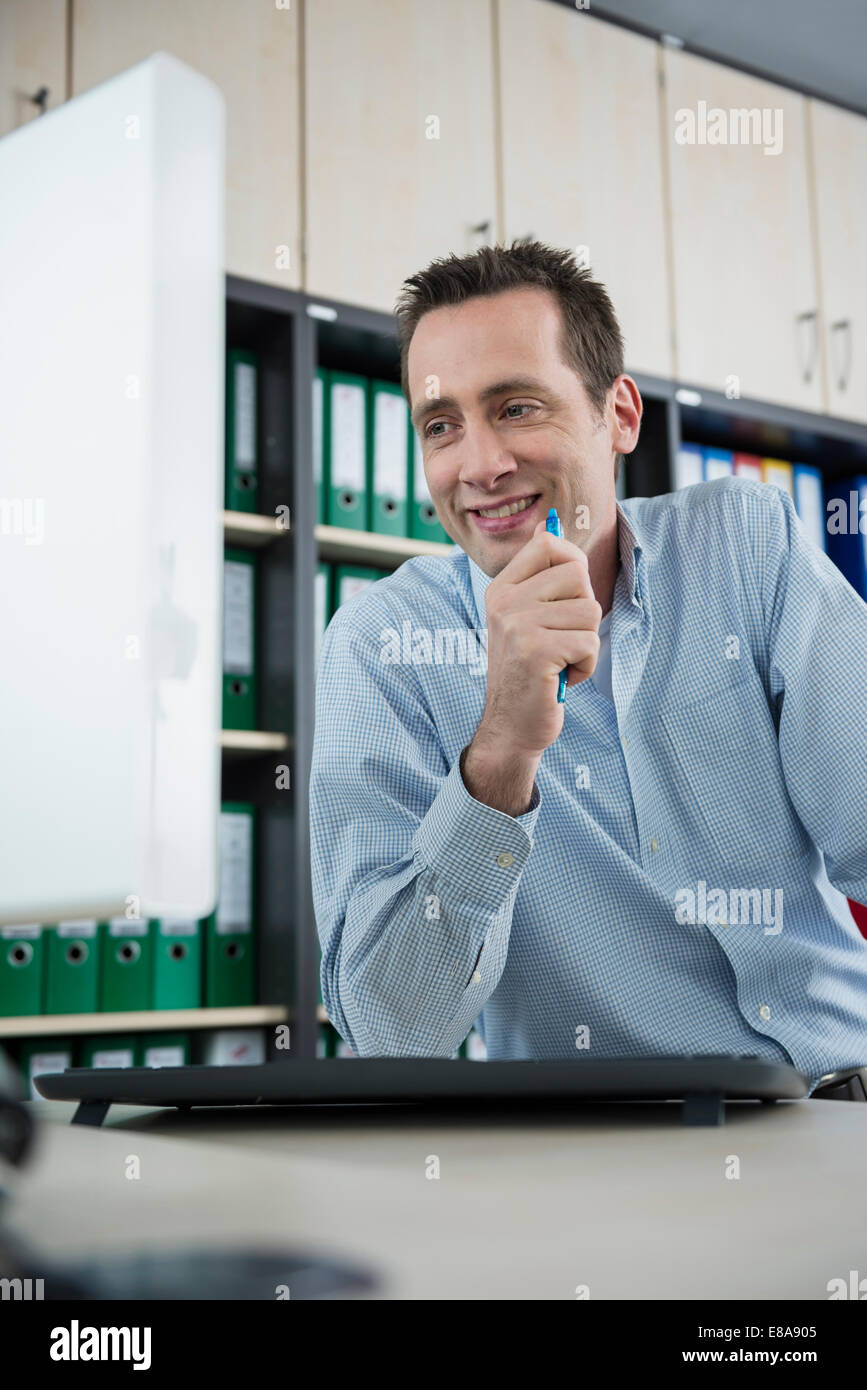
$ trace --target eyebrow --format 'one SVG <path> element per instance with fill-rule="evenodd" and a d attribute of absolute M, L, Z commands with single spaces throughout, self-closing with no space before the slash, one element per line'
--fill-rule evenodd
<path fill-rule="evenodd" d="M 478 395 L 477 399 L 480 404 L 500 395 L 515 394 L 527 394 L 544 395 L 551 398 L 552 394 L 549 387 L 539 380 L 531 377 L 513 377 L 496 382 L 482 390 Z M 443 396 L 427 400 L 415 408 L 412 414 L 412 424 L 418 432 L 425 420 L 443 410 L 461 409 L 455 397 Z"/>

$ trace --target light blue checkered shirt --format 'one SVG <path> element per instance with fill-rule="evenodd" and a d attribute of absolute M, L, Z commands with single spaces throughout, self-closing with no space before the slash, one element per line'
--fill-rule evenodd
<path fill-rule="evenodd" d="M 317 714 L 310 791 L 313 894 L 322 954 L 322 998 L 335 1027 L 359 1055 L 452 1055 L 475 1022 L 492 1059 L 709 1053 L 751 1054 L 794 1063 L 813 1083 L 836 1067 L 867 1063 L 867 949 L 845 900 L 867 901 L 867 607 L 829 560 L 808 541 L 788 496 L 772 485 L 725 478 L 661 497 L 628 500 L 618 507 L 620 564 L 611 613 L 612 702 L 589 680 L 567 691 L 563 731 L 541 759 L 531 809 L 514 818 L 474 800 L 463 785 L 458 760 L 476 730 L 485 702 L 485 574 L 457 547 L 449 558 L 415 558 L 337 611 L 323 640 L 317 681 Z"/>

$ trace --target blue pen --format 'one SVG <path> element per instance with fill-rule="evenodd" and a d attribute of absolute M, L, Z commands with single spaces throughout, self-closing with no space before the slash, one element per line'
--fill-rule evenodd
<path fill-rule="evenodd" d="M 546 531 L 558 537 L 562 536 L 561 524 L 556 509 L 550 508 L 546 522 Z M 559 678 L 557 699 L 558 703 L 564 703 L 567 684 L 568 666 L 561 671 Z"/>

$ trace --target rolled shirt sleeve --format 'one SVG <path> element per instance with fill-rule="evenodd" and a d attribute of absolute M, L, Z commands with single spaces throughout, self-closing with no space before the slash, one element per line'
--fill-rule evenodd
<path fill-rule="evenodd" d="M 780 755 L 788 793 L 803 825 L 823 855 L 829 880 L 839 891 L 859 902 L 867 902 L 867 739 L 860 711 L 867 688 L 867 607 L 833 562 L 808 539 L 789 496 L 778 489 L 768 489 L 770 500 L 758 504 L 774 507 L 777 513 L 770 526 L 752 532 L 767 537 L 761 561 L 763 602 L 767 626 L 769 693 L 778 710 Z"/>
<path fill-rule="evenodd" d="M 322 996 L 329 1018 L 358 1055 L 450 1056 L 465 1037 L 499 981 L 506 960 L 515 896 L 529 854 L 541 801 L 537 787 L 527 813 L 514 818 L 473 799 L 462 782 L 459 753 L 450 761 L 427 709 L 413 666 L 383 664 L 377 624 L 353 605 L 354 612 L 339 610 L 323 641 L 316 690 L 316 726 L 310 784 L 311 860 L 314 904 L 322 954 Z"/>

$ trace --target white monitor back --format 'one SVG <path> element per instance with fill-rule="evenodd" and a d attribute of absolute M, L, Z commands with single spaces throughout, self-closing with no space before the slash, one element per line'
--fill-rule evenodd
<path fill-rule="evenodd" d="M 224 102 L 215 85 L 168 54 L 157 55 L 0 140 L 0 781 L 0 924 L 136 916 L 202 917 L 214 907 L 220 786 L 224 324 L 223 212 Z"/>

